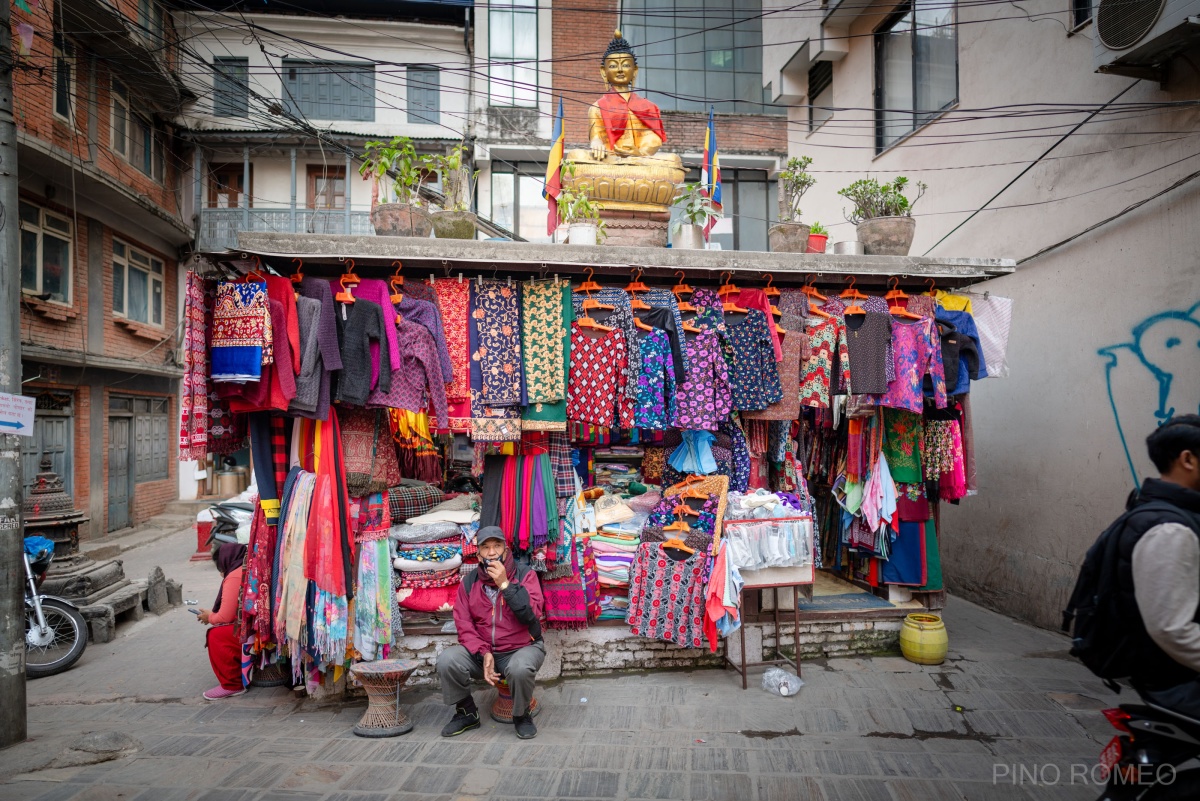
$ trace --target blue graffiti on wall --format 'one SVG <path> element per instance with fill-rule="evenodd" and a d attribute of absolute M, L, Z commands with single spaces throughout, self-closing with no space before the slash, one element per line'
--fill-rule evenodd
<path fill-rule="evenodd" d="M 1098 354 L 1107 358 L 1106 373 L 1107 392 L 1117 429 L 1134 484 L 1140 484 L 1140 478 L 1149 472 L 1149 464 L 1140 450 L 1136 453 L 1129 451 L 1129 437 L 1136 443 L 1156 426 L 1177 414 L 1200 413 L 1200 302 L 1185 311 L 1166 311 L 1147 318 L 1132 328 L 1130 341 L 1098 349 Z M 1144 464 L 1140 472 L 1135 463 Z"/>

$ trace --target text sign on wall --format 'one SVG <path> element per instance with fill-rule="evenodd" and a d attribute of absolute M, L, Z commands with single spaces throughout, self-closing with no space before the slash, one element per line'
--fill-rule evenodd
<path fill-rule="evenodd" d="M 15 434 L 21 436 L 33 436 L 34 430 L 35 398 L 5 393 L 0 393 L 0 433 Z"/>

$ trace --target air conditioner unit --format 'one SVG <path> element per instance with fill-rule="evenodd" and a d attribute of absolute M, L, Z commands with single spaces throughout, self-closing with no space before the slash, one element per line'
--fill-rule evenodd
<path fill-rule="evenodd" d="M 1164 77 L 1163 67 L 1175 55 L 1200 43 L 1200 0 L 1093 0 L 1092 11 L 1095 31 L 1093 52 L 1095 70 L 1101 73 L 1160 80 Z"/>

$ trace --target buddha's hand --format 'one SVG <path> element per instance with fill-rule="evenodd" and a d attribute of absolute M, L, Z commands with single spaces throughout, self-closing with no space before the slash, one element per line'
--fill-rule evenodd
<path fill-rule="evenodd" d="M 590 150 L 592 159 L 599 162 L 604 160 L 607 152 L 603 144 L 598 140 L 593 140 Z"/>

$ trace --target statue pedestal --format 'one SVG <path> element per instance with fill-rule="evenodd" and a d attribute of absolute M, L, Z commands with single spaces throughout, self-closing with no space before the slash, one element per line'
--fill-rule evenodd
<path fill-rule="evenodd" d="M 610 211 L 606 209 L 601 211 L 600 215 L 605 224 L 607 235 L 604 244 L 626 246 L 663 248 L 667 245 L 670 213 L 665 211 Z"/>

